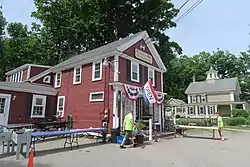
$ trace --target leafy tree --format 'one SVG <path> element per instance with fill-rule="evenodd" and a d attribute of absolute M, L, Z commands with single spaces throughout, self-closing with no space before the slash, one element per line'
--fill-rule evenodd
<path fill-rule="evenodd" d="M 22 65 L 26 63 L 32 63 L 33 55 L 33 44 L 30 39 L 28 30 L 26 26 L 20 23 L 10 23 L 7 27 L 7 31 L 11 38 L 5 39 L 5 47 L 6 51 L 5 55 L 6 59 L 6 65 L 7 70 L 9 70 Z"/>
<path fill-rule="evenodd" d="M 42 61 L 43 57 L 46 52 L 43 51 L 45 50 L 42 46 L 41 39 L 40 41 L 39 37 L 35 31 L 32 31 L 34 32 L 28 30 L 27 25 L 23 25 L 22 23 L 11 23 L 7 25 L 7 33 L 9 34 L 9 38 L 5 38 L 4 41 L 4 67 L 2 76 L 4 79 L 4 73 L 7 71 L 11 70 L 20 66 L 27 63 L 31 63 L 44 64 Z M 35 28 L 35 24 L 33 27 Z"/>
<path fill-rule="evenodd" d="M 168 72 L 172 74 L 172 77 L 168 78 L 171 81 L 171 85 L 168 91 L 170 97 L 174 97 L 182 99 L 186 99 L 186 95 L 184 93 L 190 82 L 192 82 L 192 78 L 194 75 L 197 81 L 203 81 L 207 78 L 205 72 L 209 70 L 210 67 L 212 67 L 219 72 L 221 78 L 225 78 L 238 77 L 239 81 L 242 91 L 241 100 L 250 101 L 250 88 L 249 90 L 250 84 L 250 77 L 249 73 L 250 61 L 250 52 L 243 52 L 240 56 L 236 56 L 227 51 L 222 51 L 218 49 L 217 51 L 211 53 L 203 52 L 197 55 L 189 56 L 181 56 L 171 61 L 171 65 Z"/>
<path fill-rule="evenodd" d="M 4 76 L 5 67 L 4 63 L 5 65 L 4 52 L 4 38 L 5 32 L 4 30 L 7 23 L 6 20 L 3 15 L 1 8 L 1 5 L 0 8 L 0 81 L 2 78 L 2 76 Z"/>
<path fill-rule="evenodd" d="M 35 0 L 37 11 L 33 12 L 33 16 L 41 21 L 43 25 L 43 30 L 46 31 L 46 35 L 49 35 L 52 43 L 58 52 L 56 52 L 58 60 L 53 62 L 57 63 L 67 58 L 69 54 L 74 54 L 96 48 L 110 42 L 117 40 L 122 37 L 125 37 L 132 33 L 136 33 L 140 31 L 147 30 L 152 39 L 158 43 L 157 47 L 160 51 L 161 56 L 168 60 L 167 55 L 170 55 L 170 59 L 173 58 L 174 52 L 176 51 L 180 52 L 181 50 L 177 43 L 169 42 L 169 39 L 162 31 L 168 28 L 174 27 L 175 23 L 171 21 L 176 15 L 178 11 L 176 10 L 171 2 L 167 0 L 90 0 L 81 1 L 75 0 L 64 0 L 60 1 L 48 0 Z"/>

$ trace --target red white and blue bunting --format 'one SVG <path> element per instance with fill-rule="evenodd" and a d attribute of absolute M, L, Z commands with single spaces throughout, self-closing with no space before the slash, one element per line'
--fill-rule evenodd
<path fill-rule="evenodd" d="M 164 94 L 162 93 L 157 93 L 157 98 L 156 103 L 159 105 L 163 103 L 164 99 Z"/>
<path fill-rule="evenodd" d="M 141 94 L 141 88 L 137 87 L 124 84 L 123 83 L 124 90 L 127 96 L 130 100 L 136 100 Z"/>
<path fill-rule="evenodd" d="M 123 84 L 124 90 L 126 94 L 127 97 L 131 100 L 137 100 L 137 98 L 142 96 L 142 89 L 139 87 L 129 85 L 125 84 Z M 164 99 L 164 93 L 160 92 L 156 92 L 157 97 L 156 102 L 156 104 L 161 105 L 163 103 Z"/>

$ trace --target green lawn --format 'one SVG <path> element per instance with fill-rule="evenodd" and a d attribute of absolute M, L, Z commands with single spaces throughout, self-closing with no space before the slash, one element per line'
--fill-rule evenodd
<path fill-rule="evenodd" d="M 187 123 L 194 123 L 198 126 L 206 126 L 205 121 L 204 123 L 204 119 L 198 118 L 178 118 L 180 119 L 176 119 L 176 121 L 178 124 L 187 125 L 189 124 Z M 250 125 L 246 125 L 244 126 L 240 125 L 236 126 L 228 126 L 227 123 L 227 118 L 225 118 L 224 121 L 224 127 L 227 128 L 233 129 L 246 130 L 250 130 Z M 216 123 L 216 119 L 213 119 L 212 125 L 209 126 L 216 126 L 217 122 Z"/>

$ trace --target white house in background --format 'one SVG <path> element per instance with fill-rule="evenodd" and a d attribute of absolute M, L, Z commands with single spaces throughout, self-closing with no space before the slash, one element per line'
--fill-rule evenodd
<path fill-rule="evenodd" d="M 233 114 L 231 111 L 235 108 L 240 108 L 248 110 L 248 103 L 241 101 L 240 100 L 241 89 L 239 83 L 238 78 L 229 78 L 221 79 L 217 73 L 219 72 L 210 67 L 210 70 L 206 72 L 207 77 L 205 81 L 201 81 L 199 82 L 195 81 L 195 77 L 186 89 L 185 93 L 188 99 L 188 103 L 186 104 L 175 105 L 171 107 L 174 114 L 177 114 L 178 111 L 176 111 L 177 108 L 182 109 L 186 117 L 214 117 L 217 115 L 215 114 L 218 110 L 224 117 L 229 117 Z M 177 100 L 172 100 L 173 102 Z"/>
<path fill-rule="evenodd" d="M 169 117 L 171 114 L 169 115 L 169 112 L 174 113 L 176 115 L 185 116 L 186 105 L 187 103 L 180 99 L 172 98 L 169 101 L 168 99 L 167 105 L 168 103 L 168 107 L 169 109 L 167 114 Z"/>

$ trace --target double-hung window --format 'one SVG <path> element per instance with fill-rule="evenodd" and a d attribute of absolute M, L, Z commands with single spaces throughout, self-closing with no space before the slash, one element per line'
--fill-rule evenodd
<path fill-rule="evenodd" d="M 73 84 L 77 84 L 81 83 L 81 79 L 82 67 L 76 67 L 78 68 L 74 68 Z"/>
<path fill-rule="evenodd" d="M 131 81 L 138 82 L 139 82 L 139 64 L 135 62 L 131 62 Z"/>
<path fill-rule="evenodd" d="M 21 78 L 20 73 L 21 72 L 18 72 L 17 75 L 17 82 L 20 82 L 20 76 Z"/>
<path fill-rule="evenodd" d="M 31 118 L 38 118 L 45 117 L 45 113 L 46 101 L 46 96 L 38 95 L 33 95 L 32 105 L 31 114 Z"/>
<path fill-rule="evenodd" d="M 55 88 L 61 87 L 62 73 L 60 72 L 58 73 L 56 73 L 55 80 Z"/>
<path fill-rule="evenodd" d="M 15 78 L 14 76 L 14 82 L 17 82 L 18 78 L 18 74 L 16 73 L 14 74 Z"/>
<path fill-rule="evenodd" d="M 12 75 L 8 78 L 10 78 L 9 81 L 12 82 L 13 82 L 13 75 Z"/>
<path fill-rule="evenodd" d="M 20 74 L 19 82 L 22 82 L 23 78 L 23 71 L 21 71 Z"/>
<path fill-rule="evenodd" d="M 150 79 L 152 83 L 153 86 L 155 86 L 155 75 L 154 70 L 149 68 L 148 71 L 148 79 Z"/>
<path fill-rule="evenodd" d="M 92 81 L 97 81 L 102 79 L 102 61 L 98 61 L 100 62 L 93 62 L 92 69 Z"/>
<path fill-rule="evenodd" d="M 56 115 L 61 117 L 61 119 L 64 115 L 64 111 L 65 101 L 65 96 L 58 96 L 57 105 L 57 111 Z"/>

